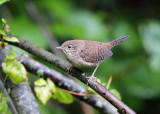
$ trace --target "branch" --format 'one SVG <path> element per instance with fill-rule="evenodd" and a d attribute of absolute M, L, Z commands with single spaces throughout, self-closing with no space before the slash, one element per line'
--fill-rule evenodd
<path fill-rule="evenodd" d="M 16 46 L 21 48 L 21 49 L 25 50 L 30 53 L 37 56 L 38 57 L 44 60 L 49 63 L 58 67 L 66 72 L 70 71 L 69 73 L 73 76 L 77 78 L 81 81 L 86 84 L 88 82 L 87 77 L 90 76 L 86 73 L 76 68 L 71 68 L 72 65 L 67 62 L 66 62 L 53 54 L 43 49 L 38 47 L 24 39 L 17 37 L 18 38 L 20 42 L 19 43 L 11 42 L 8 41 L 8 43 Z M 118 112 L 124 114 L 135 114 L 135 112 L 126 105 L 120 100 L 117 98 L 110 92 L 98 82 L 96 81 L 90 81 L 92 82 L 88 83 L 89 87 L 90 87 L 94 90 L 109 102 L 118 109 Z"/>
<path fill-rule="evenodd" d="M 8 94 L 8 93 L 4 87 L 4 86 L 1 80 L 0 81 L 0 91 L 4 91 L 3 92 L 5 95 L 9 100 L 7 104 L 8 104 L 8 106 L 13 114 L 18 114 L 16 109 L 12 101 L 12 100 Z"/>
<path fill-rule="evenodd" d="M 25 60 L 22 62 L 27 70 L 28 71 L 35 74 L 37 76 L 39 75 L 44 77 L 45 78 L 50 78 L 58 87 L 71 91 L 81 94 L 88 94 L 87 90 L 86 90 L 81 86 L 77 84 L 73 81 L 72 80 L 67 78 L 61 74 L 45 66 L 40 63 L 35 61 L 36 60 L 29 59 L 21 55 L 21 56 L 18 57 L 19 60 Z M 117 113 L 117 109 L 103 99 L 95 96 L 79 96 L 75 95 L 75 97 L 89 104 L 93 107 L 94 107 L 101 112 L 104 113 L 109 114 L 107 113 L 112 113 L 116 114 Z"/>
<path fill-rule="evenodd" d="M 27 83 L 27 82 L 22 83 L 18 85 L 13 84 L 9 78 L 8 78 L 5 83 L 6 83 L 6 84 L 5 88 L 6 87 L 11 98 L 15 106 L 18 113 L 19 114 L 40 114 L 40 112 L 37 102 L 36 102 L 31 90 L 28 84 Z M 0 56 L 0 65 L 3 62 L 4 58 L 4 57 L 6 54 L 6 53 L 5 49 L 1 49 Z M 4 79 L 5 77 L 5 75 L 2 70 L 2 68 L 1 66 L 0 73 L 4 74 L 3 75 L 3 77 L 0 77 Z"/>

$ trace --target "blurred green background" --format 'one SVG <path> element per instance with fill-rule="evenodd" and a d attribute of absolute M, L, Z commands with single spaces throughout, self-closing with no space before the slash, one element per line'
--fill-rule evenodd
<path fill-rule="evenodd" d="M 12 33 L 28 40 L 44 49 L 51 50 L 45 36 L 42 31 L 41 27 L 43 28 L 41 21 L 38 23 L 33 19 L 35 15 L 29 15 L 35 11 L 29 8 L 29 4 L 35 5 L 36 9 L 48 28 L 55 38 L 60 44 L 67 40 L 76 39 L 91 40 L 103 42 L 111 41 L 112 40 L 125 35 L 130 35 L 131 37 L 123 43 L 120 44 L 112 49 L 114 55 L 102 63 L 95 74 L 98 78 L 106 83 L 111 75 L 113 78 L 110 89 L 111 88 L 117 89 L 120 93 L 124 102 L 130 107 L 138 113 L 145 114 L 156 114 L 160 113 L 160 43 L 160 6 L 159 8 L 160 1 L 154 0 L 151 1 L 147 0 L 136 0 L 132 1 L 128 0 L 44 0 L 11 0 L 1 5 L 0 6 L 0 18 L 4 18 L 10 26 L 11 33 Z M 74 103 L 70 105 L 65 105 L 58 103 L 55 101 L 51 101 L 45 106 L 39 103 L 43 114 L 70 114 L 74 113 L 79 114 L 83 114 L 83 108 L 76 98 Z M 93 69 L 86 69 L 87 72 L 92 73 Z M 94 113 L 99 114 L 99 112 L 94 110 Z"/>

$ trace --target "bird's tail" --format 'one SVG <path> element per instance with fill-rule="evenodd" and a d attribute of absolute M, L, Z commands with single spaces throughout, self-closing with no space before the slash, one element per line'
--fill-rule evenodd
<path fill-rule="evenodd" d="M 121 37 L 114 40 L 106 43 L 109 47 L 110 48 L 111 48 L 117 45 L 130 37 L 131 36 L 128 35 Z"/>

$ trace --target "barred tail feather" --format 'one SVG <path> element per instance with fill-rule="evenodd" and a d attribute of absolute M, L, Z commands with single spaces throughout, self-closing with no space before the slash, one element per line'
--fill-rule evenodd
<path fill-rule="evenodd" d="M 110 42 L 109 41 L 111 48 L 117 45 L 130 37 L 131 36 L 127 35 L 122 37 L 121 37 Z"/>

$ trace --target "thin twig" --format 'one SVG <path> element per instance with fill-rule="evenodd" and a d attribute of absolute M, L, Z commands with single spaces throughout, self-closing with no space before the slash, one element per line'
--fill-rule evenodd
<path fill-rule="evenodd" d="M 73 94 L 73 95 L 77 95 L 77 96 L 97 96 L 93 94 L 87 94 L 87 93 L 77 93 L 77 92 L 73 92 L 73 91 L 67 91 L 67 90 L 63 90 L 71 94 Z M 98 96 L 97 97 L 98 97 Z"/>

